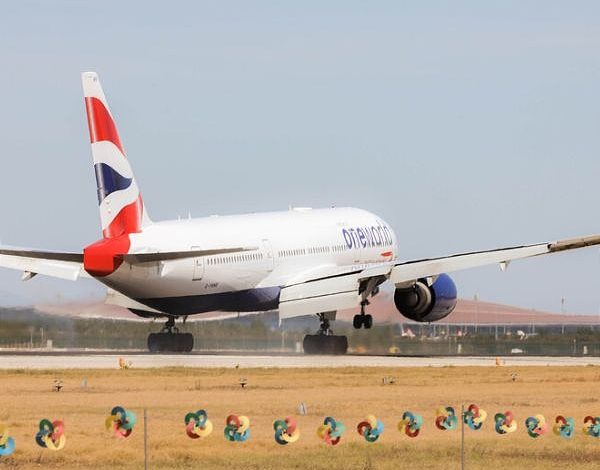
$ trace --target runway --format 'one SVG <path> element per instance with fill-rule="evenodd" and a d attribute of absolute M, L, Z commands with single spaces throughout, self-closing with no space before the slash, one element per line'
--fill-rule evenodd
<path fill-rule="evenodd" d="M 128 354 L 18 354 L 3 353 L 0 357 L 0 370 L 15 370 L 19 369 L 40 370 L 73 369 L 118 369 L 121 358 L 133 368 L 155 368 L 178 367 L 203 368 L 299 368 L 380 367 L 384 368 L 421 367 L 449 367 L 454 366 L 487 367 L 496 365 L 496 357 L 425 357 L 352 355 L 340 356 L 327 356 L 236 354 L 223 355 L 215 354 L 204 355 L 198 354 Z M 589 365 L 600 366 L 600 357 L 511 357 L 499 357 L 499 363 L 504 366 L 585 366 Z"/>

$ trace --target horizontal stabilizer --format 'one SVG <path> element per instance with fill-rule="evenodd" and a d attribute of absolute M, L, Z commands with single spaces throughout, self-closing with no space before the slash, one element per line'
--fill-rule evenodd
<path fill-rule="evenodd" d="M 0 267 L 19 270 L 24 272 L 23 280 L 28 280 L 32 278 L 37 274 L 41 274 L 68 280 L 76 280 L 80 277 L 88 277 L 87 273 L 83 270 L 83 254 L 46 251 L 17 248 L 2 247 L 0 250 Z"/>
<path fill-rule="evenodd" d="M 83 253 L 68 253 L 36 250 L 16 249 L 12 249 L 0 248 L 0 255 L 14 256 L 57 261 L 64 261 L 82 263 L 83 261 Z"/>

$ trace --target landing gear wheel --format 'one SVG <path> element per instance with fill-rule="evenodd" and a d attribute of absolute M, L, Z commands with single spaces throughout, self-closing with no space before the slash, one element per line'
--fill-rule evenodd
<path fill-rule="evenodd" d="M 192 334 L 190 333 L 181 333 L 177 336 L 179 336 L 179 351 L 182 352 L 191 352 L 193 348 L 194 344 L 194 339 Z"/>
<path fill-rule="evenodd" d="M 347 354 L 348 344 L 347 337 L 345 336 L 327 335 L 317 334 L 315 335 L 307 335 L 304 337 L 303 346 L 305 354 L 316 354 L 339 355 Z"/>
<path fill-rule="evenodd" d="M 180 333 L 177 327 L 175 327 L 175 317 L 169 317 L 160 333 L 151 333 L 148 337 L 147 342 L 148 350 L 153 353 L 162 352 L 192 352 L 194 341 L 192 333 Z"/>
<path fill-rule="evenodd" d="M 335 343 L 335 350 L 334 354 L 343 355 L 347 354 L 348 346 L 348 341 L 346 336 L 333 336 Z"/>
<path fill-rule="evenodd" d="M 161 349 L 161 342 L 159 338 L 157 337 L 161 334 L 154 333 L 150 333 L 147 339 L 147 347 L 150 352 L 155 353 L 160 351 Z"/>
<path fill-rule="evenodd" d="M 305 335 L 303 343 L 303 347 L 305 354 L 320 354 L 341 355 L 346 354 L 348 347 L 347 336 L 338 336 L 334 335 L 330 327 L 330 320 L 325 313 L 319 313 L 320 325 L 319 332 L 314 335 Z"/>
<path fill-rule="evenodd" d="M 303 349 L 305 354 L 319 354 L 319 343 L 318 338 L 319 340 L 320 335 L 305 335 L 303 342 Z"/>
<path fill-rule="evenodd" d="M 364 326 L 365 329 L 369 329 L 372 328 L 373 324 L 373 320 L 372 315 L 368 314 L 360 313 L 362 314 L 358 314 L 353 317 L 353 326 L 355 329 L 359 329 Z"/>
<path fill-rule="evenodd" d="M 192 352 L 194 341 L 192 333 L 151 333 L 148 337 L 147 344 L 149 352 Z"/>

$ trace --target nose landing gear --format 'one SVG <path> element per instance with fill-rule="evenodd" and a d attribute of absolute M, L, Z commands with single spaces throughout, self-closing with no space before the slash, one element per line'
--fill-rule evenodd
<path fill-rule="evenodd" d="M 162 329 L 160 333 L 151 333 L 148 337 L 147 342 L 148 350 L 151 352 L 192 352 L 194 341 L 192 333 L 180 333 L 178 328 L 175 325 L 175 320 L 177 317 L 170 316 Z"/>

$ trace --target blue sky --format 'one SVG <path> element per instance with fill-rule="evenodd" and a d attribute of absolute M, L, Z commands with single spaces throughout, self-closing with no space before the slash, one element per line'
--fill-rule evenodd
<path fill-rule="evenodd" d="M 290 204 L 306 206 L 351 205 L 377 212 L 393 226 L 401 241 L 401 257 L 409 259 L 600 232 L 600 219 L 597 215 L 599 162 L 600 5 L 596 2 L 509 1 L 501 2 L 80 2 L 10 1 L 0 15 L 0 132 L 2 171 L 0 190 L 0 240 L 8 244 L 78 251 L 101 235 L 80 82 L 80 71 L 98 71 L 151 216 L 156 219 L 206 215 L 284 209 Z M 454 274 L 461 295 L 556 312 L 564 295 L 568 311 L 600 314 L 600 257 L 597 249 L 511 264 L 504 274 L 496 266 Z M 17 272 L 0 271 L 0 304 L 100 296 L 102 291 L 91 281 L 76 284 L 38 278 L 22 286 Z"/>

